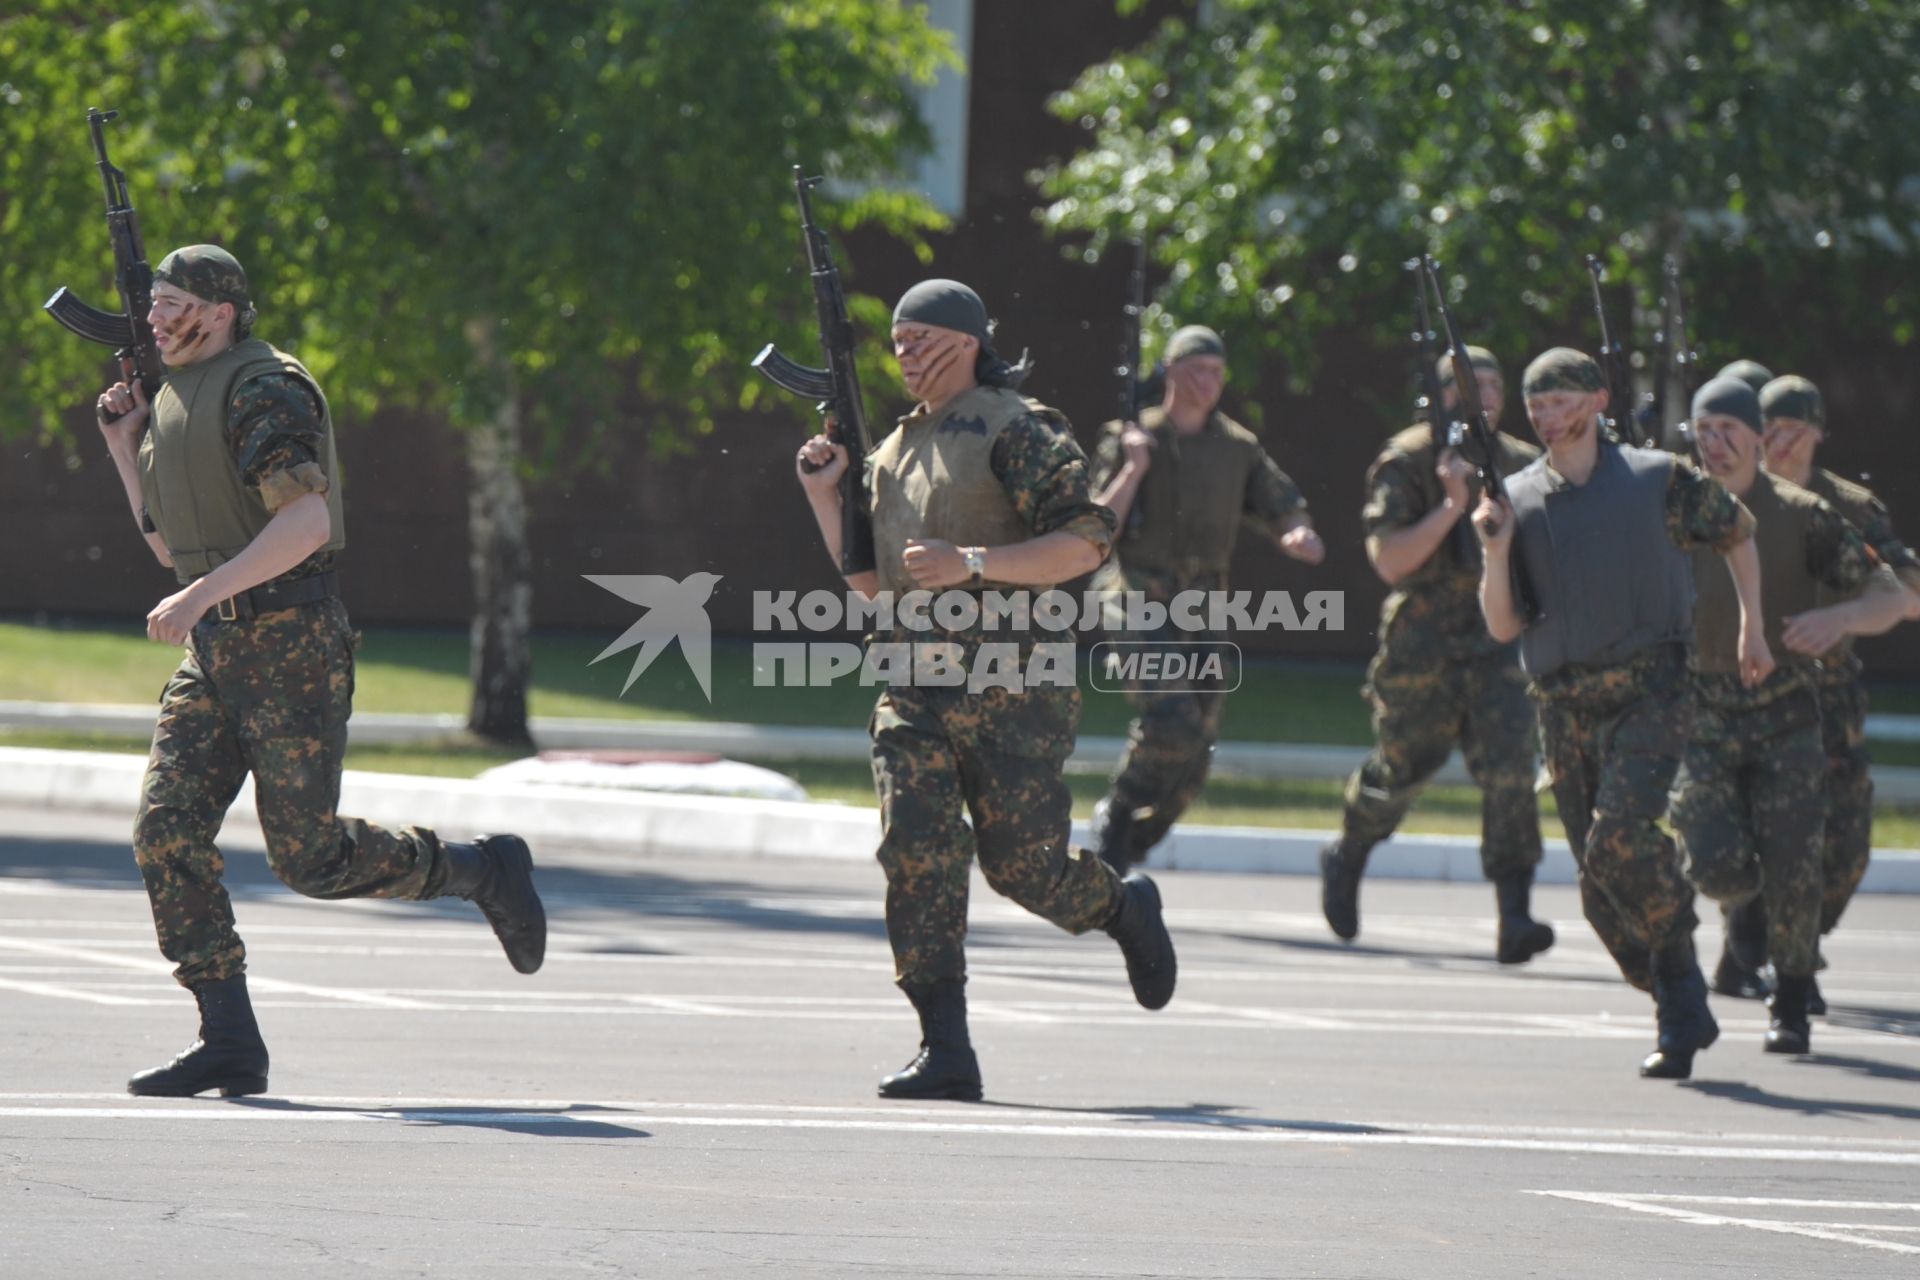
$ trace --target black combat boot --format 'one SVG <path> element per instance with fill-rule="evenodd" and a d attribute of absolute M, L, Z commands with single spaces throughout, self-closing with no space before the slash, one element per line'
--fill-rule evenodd
<path fill-rule="evenodd" d="M 1495 882 L 1499 919 L 1496 957 L 1500 964 L 1511 965 L 1523 963 L 1554 946 L 1556 935 L 1550 924 L 1533 920 L 1530 911 L 1530 894 L 1534 879 L 1533 868 L 1528 868 L 1505 875 Z"/>
<path fill-rule="evenodd" d="M 532 879 L 533 864 L 527 844 L 516 835 L 483 836 L 474 844 L 442 842 L 441 847 L 448 868 L 440 896 L 455 896 L 474 902 L 486 916 L 515 970 L 527 975 L 541 968 L 546 947 L 547 927 L 544 908 Z"/>
<path fill-rule="evenodd" d="M 1117 803 L 1114 795 L 1109 795 L 1095 804 L 1091 822 L 1094 849 L 1098 857 L 1123 878 L 1129 872 L 1133 862 L 1132 837 L 1134 814 L 1131 808 Z"/>
<path fill-rule="evenodd" d="M 904 1069 L 879 1081 L 878 1096 L 899 1099 L 937 1099 L 980 1101 L 983 1090 L 978 1061 L 969 1039 L 964 984 L 955 980 L 902 986 L 919 1015 L 923 1034 L 919 1052 Z"/>
<path fill-rule="evenodd" d="M 1356 937 L 1359 929 L 1357 890 L 1371 849 L 1349 842 L 1344 837 L 1330 843 L 1319 852 L 1322 887 L 1323 914 L 1335 936 L 1349 941 Z"/>
<path fill-rule="evenodd" d="M 1120 945 L 1131 984 L 1138 1003 L 1151 1011 L 1164 1007 L 1174 995 L 1177 975 L 1177 961 L 1173 943 L 1164 921 L 1160 896 L 1154 881 L 1141 872 L 1130 873 L 1121 882 L 1117 907 L 1103 929 Z"/>
<path fill-rule="evenodd" d="M 1810 1016 L 1826 1016 L 1828 1011 L 1826 1002 L 1820 990 L 1815 976 L 1809 975 L 1806 980 L 1808 986 L 1806 1002 L 1807 1011 Z"/>
<path fill-rule="evenodd" d="M 1656 1051 L 1644 1060 L 1639 1071 L 1643 1077 L 1663 1079 L 1688 1079 L 1695 1053 L 1712 1046 L 1720 1031 L 1709 1007 L 1705 980 L 1695 957 L 1691 934 L 1672 940 L 1653 959 L 1653 984 L 1657 1010 L 1658 1041 Z"/>
<path fill-rule="evenodd" d="M 1747 902 L 1726 911 L 1725 918 L 1725 936 L 1722 953 L 1716 967 L 1711 989 L 1718 993 L 1744 999 L 1765 999 L 1770 988 L 1762 972 L 1766 962 L 1766 940 L 1767 928 L 1764 901 L 1757 895 Z"/>
<path fill-rule="evenodd" d="M 1778 974 L 1776 986 L 1768 1001 L 1771 1015 L 1769 1028 L 1765 1036 L 1764 1049 L 1767 1053 L 1790 1054 L 1804 1054 L 1810 1052 L 1809 999 L 1812 977 Z"/>
<path fill-rule="evenodd" d="M 166 1066 L 135 1074 L 128 1082 L 128 1092 L 136 1096 L 191 1097 L 216 1088 L 223 1097 L 256 1095 L 266 1092 L 269 1056 L 252 1011 L 244 973 L 229 978 L 197 984 L 191 989 L 200 1010 L 199 1039 Z"/>

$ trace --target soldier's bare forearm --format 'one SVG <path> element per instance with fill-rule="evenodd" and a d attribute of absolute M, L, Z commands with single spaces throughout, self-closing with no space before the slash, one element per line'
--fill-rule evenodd
<path fill-rule="evenodd" d="M 297 566 L 327 543 L 331 535 L 331 519 L 324 494 L 309 492 L 280 508 L 266 525 L 239 554 L 194 583 L 192 589 L 209 605 L 265 583 Z"/>
<path fill-rule="evenodd" d="M 1089 572 L 1098 567 L 1104 557 L 1100 547 L 1073 532 L 1058 530 L 1020 543 L 986 548 L 983 575 L 988 580 L 1019 585 L 1038 585 L 1058 583 Z"/>
<path fill-rule="evenodd" d="M 1120 527 L 1124 527 L 1145 474 L 1128 461 L 1114 476 L 1105 488 L 1093 500 L 1112 510 Z"/>
<path fill-rule="evenodd" d="M 1394 586 L 1425 564 L 1443 543 L 1461 515 L 1461 511 L 1442 503 L 1413 524 L 1370 536 L 1366 543 L 1367 553 L 1376 573 L 1387 586 Z"/>
<path fill-rule="evenodd" d="M 1891 570 L 1882 565 L 1870 578 L 1861 596 L 1838 607 L 1850 611 L 1845 623 L 1850 634 L 1860 636 L 1878 635 L 1890 630 L 1908 617 L 1911 596 Z"/>
<path fill-rule="evenodd" d="M 1518 638 L 1524 629 L 1523 621 L 1513 599 L 1510 561 L 1506 547 L 1487 543 L 1479 592 L 1482 613 L 1489 633 L 1496 641 L 1505 644 Z"/>
<path fill-rule="evenodd" d="M 1762 631 L 1761 571 L 1756 547 L 1752 538 L 1745 538 L 1723 553 L 1738 594 L 1743 624 L 1757 632 Z"/>

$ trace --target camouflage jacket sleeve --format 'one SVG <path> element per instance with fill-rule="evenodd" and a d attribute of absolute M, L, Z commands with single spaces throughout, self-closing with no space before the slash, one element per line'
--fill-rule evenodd
<path fill-rule="evenodd" d="M 1863 540 L 1878 556 L 1881 562 L 1890 567 L 1905 585 L 1912 589 L 1920 590 L 1920 555 L 1902 541 L 1893 527 L 1890 512 L 1884 503 L 1876 496 L 1870 498 L 1856 526 Z"/>
<path fill-rule="evenodd" d="M 234 391 L 227 418 L 228 441 L 244 484 L 256 490 L 270 513 L 305 493 L 326 493 L 330 482 L 320 462 L 325 446 L 325 425 L 320 406 L 307 386 L 297 376 L 269 372 L 243 381 Z"/>
<path fill-rule="evenodd" d="M 1093 543 L 1105 559 L 1111 549 L 1116 523 L 1113 511 L 1092 501 L 1086 456 L 1071 436 L 1037 415 L 1029 414 L 1009 425 L 994 443 L 990 464 L 1017 512 L 1036 536 L 1064 530 Z"/>
<path fill-rule="evenodd" d="M 1675 460 L 1666 495 L 1666 521 L 1668 535 L 1675 545 L 1685 550 L 1704 545 L 1724 554 L 1751 537 L 1755 526 L 1754 517 L 1719 481 L 1703 474 L 1684 460 Z"/>
<path fill-rule="evenodd" d="M 1294 526 L 1309 521 L 1307 502 L 1297 485 L 1264 450 L 1260 450 L 1254 465 L 1248 475 L 1243 499 L 1242 512 L 1244 518 L 1271 538 L 1277 539 Z"/>
<path fill-rule="evenodd" d="M 1806 567 L 1819 582 L 1841 595 L 1850 598 L 1859 594 L 1881 563 L 1879 556 L 1837 510 L 1824 501 L 1819 501 L 1809 514 L 1805 539 Z"/>
<path fill-rule="evenodd" d="M 1116 421 L 1103 425 L 1090 466 L 1089 488 L 1091 492 L 1098 493 L 1110 484 L 1124 463 L 1124 452 L 1120 442 L 1124 425 Z"/>
<path fill-rule="evenodd" d="M 1407 527 L 1417 522 L 1427 514 L 1431 506 L 1415 460 L 1395 448 L 1380 455 L 1368 472 L 1366 502 L 1362 511 L 1363 531 L 1369 537 Z"/>

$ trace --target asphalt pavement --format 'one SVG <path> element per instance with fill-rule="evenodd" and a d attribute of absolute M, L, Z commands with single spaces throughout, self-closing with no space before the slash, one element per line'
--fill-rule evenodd
<path fill-rule="evenodd" d="M 242 1101 L 129 1099 L 123 1078 L 184 1048 L 194 1028 L 191 1000 L 169 978 L 126 845 L 127 818 L 16 808 L 0 819 L 0 1276 L 779 1276 L 1580 1277 L 1913 1276 L 1920 1260 L 1920 897 L 1863 897 L 1827 948 L 1830 1004 L 1805 1059 L 1761 1054 L 1762 1007 L 1714 997 L 1724 1034 L 1685 1084 L 1640 1081 L 1634 1067 L 1653 1041 L 1650 1001 L 1619 982 L 1564 887 L 1541 888 L 1536 904 L 1562 931 L 1555 951 L 1516 971 L 1492 964 L 1491 891 L 1481 884 L 1369 881 L 1356 944 L 1330 937 L 1308 877 L 1167 872 L 1160 879 L 1183 962 L 1179 995 L 1161 1014 L 1135 1007 L 1110 940 L 1057 933 L 974 883 L 971 992 L 986 1103 L 890 1104 L 872 1097 L 873 1081 L 912 1056 L 918 1031 L 890 980 L 877 866 L 853 860 L 632 856 L 538 847 L 555 932 L 544 971 L 516 976 L 469 904 L 304 901 L 271 878 L 254 832 L 236 827 L 226 851 L 260 1019 L 273 1053 L 270 1096 Z"/>

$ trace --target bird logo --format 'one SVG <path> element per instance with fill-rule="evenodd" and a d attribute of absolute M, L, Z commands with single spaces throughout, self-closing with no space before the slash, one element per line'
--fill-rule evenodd
<path fill-rule="evenodd" d="M 590 661 L 591 665 L 634 646 L 640 646 L 621 692 L 622 697 L 667 646 L 678 638 L 686 661 L 706 697 L 711 703 L 711 622 L 704 608 L 722 575 L 698 571 L 679 581 L 662 575 L 583 575 L 587 580 L 646 611 L 620 637 Z"/>

